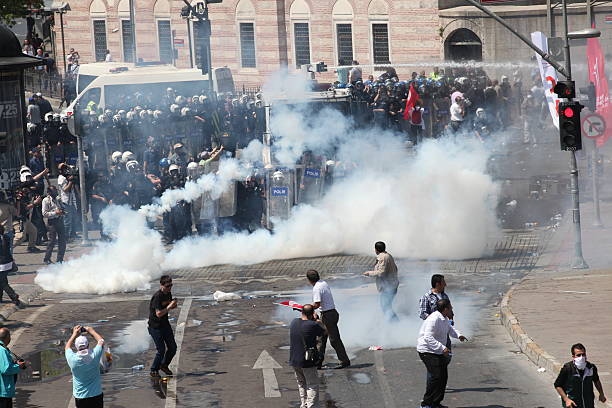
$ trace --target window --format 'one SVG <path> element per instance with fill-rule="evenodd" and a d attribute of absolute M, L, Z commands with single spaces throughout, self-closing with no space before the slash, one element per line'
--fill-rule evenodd
<path fill-rule="evenodd" d="M 340 65 L 350 65 L 353 60 L 352 33 L 352 24 L 336 24 L 337 32 L 337 41 L 338 63 Z"/>
<path fill-rule="evenodd" d="M 121 20 L 122 32 L 123 54 L 123 60 L 126 62 L 134 62 L 134 54 L 132 38 L 132 26 L 130 20 Z"/>
<path fill-rule="evenodd" d="M 296 64 L 297 68 L 304 64 L 310 64 L 310 55 L 309 32 L 309 27 L 308 23 L 295 23 L 294 26 L 295 48 L 295 56 Z"/>
<path fill-rule="evenodd" d="M 256 68 L 255 40 L 254 25 L 253 23 L 239 23 L 240 33 L 241 61 L 242 67 L 247 68 Z"/>
<path fill-rule="evenodd" d="M 388 31 L 388 26 L 385 22 L 384 24 L 372 24 L 372 35 L 373 55 L 373 59 L 375 64 L 390 64 L 389 52 Z"/>
<path fill-rule="evenodd" d="M 105 20 L 93 20 L 94 47 L 94 52 L 96 61 L 105 61 L 107 47 L 106 32 Z"/>
<path fill-rule="evenodd" d="M 171 27 L 169 20 L 157 20 L 158 30 L 158 39 L 160 62 L 171 64 L 173 61 L 173 49 Z"/>

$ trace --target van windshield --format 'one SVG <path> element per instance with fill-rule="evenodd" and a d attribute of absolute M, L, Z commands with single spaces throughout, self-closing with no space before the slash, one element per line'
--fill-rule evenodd
<path fill-rule="evenodd" d="M 83 90 L 87 88 L 91 82 L 97 78 L 97 76 L 91 75 L 80 75 L 79 73 L 77 81 L 77 85 L 78 89 L 77 90 L 77 94 L 80 94 Z"/>
<path fill-rule="evenodd" d="M 166 93 L 167 88 L 172 88 L 176 95 L 181 95 L 186 97 L 190 97 L 194 95 L 206 94 L 208 86 L 206 80 L 200 80 L 198 81 L 189 81 L 137 84 L 105 85 L 104 90 L 105 108 L 110 109 L 128 109 L 136 105 L 143 105 L 149 108 L 159 107 Z"/>

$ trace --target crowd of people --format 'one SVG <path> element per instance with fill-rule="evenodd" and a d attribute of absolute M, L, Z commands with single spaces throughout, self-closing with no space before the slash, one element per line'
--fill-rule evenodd
<path fill-rule="evenodd" d="M 400 80 L 394 67 L 389 67 L 377 78 L 370 74 L 366 79 L 357 61 L 352 61 L 352 68 L 339 68 L 335 88 L 349 88 L 357 104 L 358 118 L 363 124 L 372 123 L 384 129 L 391 129 L 404 133 L 415 145 L 425 137 L 439 137 L 444 134 L 464 132 L 485 141 L 496 131 L 514 126 L 523 129 L 524 143 L 535 142 L 535 127 L 546 117 L 545 96 L 537 71 L 532 74 L 532 86 L 528 89 L 524 86 L 521 72 L 515 71 L 512 79 L 504 75 L 499 80 L 491 79 L 482 68 L 470 67 L 435 68 L 428 76 L 424 70 L 419 73 L 413 71 L 409 80 Z M 417 95 L 413 103 L 409 103 L 411 90 Z"/>

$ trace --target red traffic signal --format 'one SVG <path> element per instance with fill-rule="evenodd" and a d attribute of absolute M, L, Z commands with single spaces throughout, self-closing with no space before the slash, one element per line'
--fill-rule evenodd
<path fill-rule="evenodd" d="M 562 111 L 564 117 L 570 118 L 574 117 L 575 113 L 573 108 L 569 107 L 566 108 Z"/>

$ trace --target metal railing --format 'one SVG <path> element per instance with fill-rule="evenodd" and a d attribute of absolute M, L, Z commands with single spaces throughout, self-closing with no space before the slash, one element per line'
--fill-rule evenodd
<path fill-rule="evenodd" d="M 48 73 L 44 70 L 39 70 L 32 68 L 24 71 L 24 78 L 25 90 L 32 93 L 41 92 L 46 97 L 50 98 L 63 99 L 63 78 L 59 73 L 51 74 Z"/>

